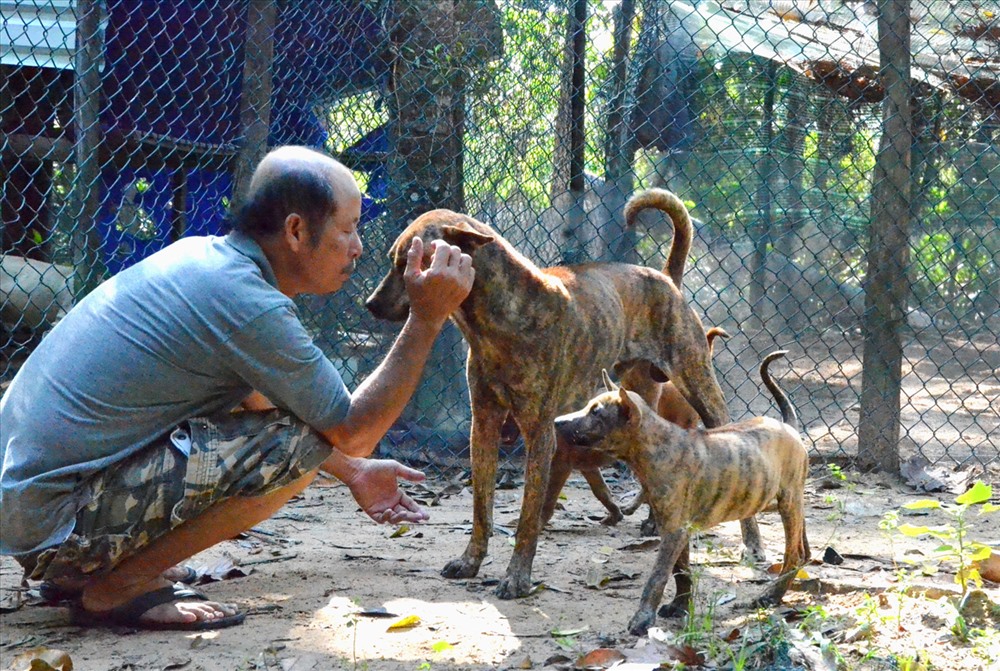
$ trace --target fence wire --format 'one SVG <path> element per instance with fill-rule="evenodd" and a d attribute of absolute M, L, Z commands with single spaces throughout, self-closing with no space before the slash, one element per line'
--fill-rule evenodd
<path fill-rule="evenodd" d="M 741 0 L 685 2 L 565 0 L 416 0 L 411 2 L 308 0 L 0 0 L 0 92 L 2 207 L 0 379 L 5 386 L 44 333 L 95 284 L 183 236 L 226 233 L 226 216 L 254 164 L 270 146 L 300 144 L 323 149 L 352 168 L 362 186 L 364 257 L 352 284 L 337 295 L 301 298 L 300 312 L 352 387 L 377 365 L 396 332 L 368 315 L 362 304 L 387 266 L 385 251 L 409 220 L 435 206 L 464 211 L 490 224 L 537 265 L 619 259 L 661 268 L 672 234 L 669 224 L 650 216 L 634 231 L 624 231 L 620 207 L 634 189 L 661 185 L 683 197 L 695 218 L 696 236 L 685 281 L 687 296 L 708 326 L 722 326 L 733 336 L 716 350 L 715 363 L 733 418 L 775 412 L 755 373 L 762 354 L 780 347 L 791 351 L 780 376 L 799 413 L 814 458 L 884 464 L 874 445 L 888 442 L 900 461 L 918 458 L 949 467 L 1000 464 L 1000 81 L 1000 2 Z M 441 335 L 419 392 L 382 446 L 391 453 L 438 464 L 467 457 L 470 416 L 462 336 L 451 326 Z M 905 35 L 886 35 L 892 8 L 904 12 Z M 896 317 L 873 318 L 887 295 L 899 297 Z M 879 363 L 899 346 L 899 382 Z M 907 151 L 880 165 L 880 151 L 891 145 Z M 871 264 L 889 259 L 880 275 Z"/>

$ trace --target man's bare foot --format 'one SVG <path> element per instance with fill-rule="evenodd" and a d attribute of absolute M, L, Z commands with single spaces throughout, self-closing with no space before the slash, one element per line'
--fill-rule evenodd
<path fill-rule="evenodd" d="M 73 599 L 79 596 L 83 591 L 88 581 L 46 581 L 42 583 L 40 590 L 42 597 L 51 602 L 55 602 Z M 196 570 L 185 565 L 179 565 L 166 569 L 160 576 L 172 582 L 180 582 L 193 585 L 199 576 Z"/>

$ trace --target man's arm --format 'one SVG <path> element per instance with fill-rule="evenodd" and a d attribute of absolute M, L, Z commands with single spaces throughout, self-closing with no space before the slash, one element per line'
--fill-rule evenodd
<path fill-rule="evenodd" d="M 423 243 L 419 238 L 415 238 L 408 252 L 407 265 L 404 275 L 410 303 L 409 316 L 386 357 L 353 393 L 349 412 L 344 421 L 322 434 L 346 456 L 367 457 L 401 413 L 417 387 L 425 364 L 437 335 L 449 316 L 467 296 L 474 280 L 471 258 L 456 247 L 435 243 L 431 263 L 426 270 L 422 269 Z M 336 475 L 336 467 L 342 468 L 343 464 L 324 463 L 323 469 Z"/>

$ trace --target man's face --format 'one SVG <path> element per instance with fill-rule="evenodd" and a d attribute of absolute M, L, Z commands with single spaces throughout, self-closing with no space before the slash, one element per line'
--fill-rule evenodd
<path fill-rule="evenodd" d="M 360 219 L 361 199 L 360 194 L 353 195 L 340 199 L 336 214 L 327 219 L 322 227 L 318 241 L 311 237 L 302 257 L 303 275 L 307 280 L 307 293 L 325 294 L 337 291 L 346 283 L 354 269 L 356 260 L 361 256 L 363 248 L 358 232 L 358 224 Z"/>

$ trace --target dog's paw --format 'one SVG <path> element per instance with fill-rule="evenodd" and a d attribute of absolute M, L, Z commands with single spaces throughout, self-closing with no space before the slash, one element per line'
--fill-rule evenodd
<path fill-rule="evenodd" d="M 655 613 L 651 610 L 641 609 L 630 620 L 628 629 L 630 633 L 636 636 L 645 636 L 649 629 L 655 622 Z"/>
<path fill-rule="evenodd" d="M 609 510 L 608 514 L 600 520 L 600 524 L 607 526 L 616 526 L 623 518 L 623 513 L 619 510 Z"/>
<path fill-rule="evenodd" d="M 657 612 L 660 617 L 667 618 L 676 618 L 685 616 L 687 613 L 687 603 L 683 600 L 679 602 L 674 600 L 665 604 L 661 605 Z"/>
<path fill-rule="evenodd" d="M 451 579 L 475 577 L 478 573 L 480 565 L 479 563 L 470 561 L 464 557 L 460 557 L 447 563 L 440 573 L 443 577 Z"/>
<path fill-rule="evenodd" d="M 640 525 L 640 534 L 643 536 L 659 536 L 659 534 L 656 523 L 654 518 L 650 514 Z"/>
<path fill-rule="evenodd" d="M 530 576 L 525 576 L 522 580 L 521 576 L 507 576 L 500 581 L 495 590 L 496 596 L 503 600 L 509 600 L 528 596 L 531 591 L 531 586 Z"/>

